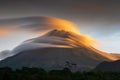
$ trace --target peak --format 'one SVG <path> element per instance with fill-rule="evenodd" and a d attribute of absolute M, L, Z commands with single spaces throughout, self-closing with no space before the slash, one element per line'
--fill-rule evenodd
<path fill-rule="evenodd" d="M 63 30 L 61 30 L 55 29 L 51 31 L 47 34 L 50 36 L 57 36 L 65 38 L 69 37 L 71 34 L 70 32 Z"/>
<path fill-rule="evenodd" d="M 68 31 L 55 29 L 50 32 L 52 33 L 61 33 L 64 34 L 62 33 L 66 34 L 70 34 L 70 32 Z"/>

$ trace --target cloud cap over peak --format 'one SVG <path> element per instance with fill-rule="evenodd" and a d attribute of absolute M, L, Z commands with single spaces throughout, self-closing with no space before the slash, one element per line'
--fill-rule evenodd
<path fill-rule="evenodd" d="M 48 31 L 53 29 L 57 29 L 73 32 L 79 34 L 79 30 L 77 28 L 72 22 L 62 19 L 51 17 L 41 16 L 39 17 L 30 17 L 22 18 L 10 19 L 6 19 L 0 20 L 0 27 L 1 31 L 0 35 L 2 36 L 6 34 L 8 34 L 15 31 L 21 31 L 36 32 L 34 33 L 38 32 L 41 33 L 39 32 Z"/>

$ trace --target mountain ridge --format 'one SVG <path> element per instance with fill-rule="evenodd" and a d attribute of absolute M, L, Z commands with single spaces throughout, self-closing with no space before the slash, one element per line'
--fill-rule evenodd
<path fill-rule="evenodd" d="M 80 71 L 89 70 L 93 69 L 96 65 L 103 61 L 112 61 L 116 58 L 111 55 L 98 50 L 94 48 L 90 45 L 86 45 L 85 40 L 84 42 L 83 36 L 62 30 L 54 30 L 47 32 L 47 33 L 40 37 L 35 38 L 25 41 L 13 50 L 12 52 L 17 54 L 4 60 L 0 61 L 0 67 L 6 67 L 6 66 L 14 68 L 20 68 L 24 66 L 25 67 L 41 67 L 47 70 L 54 69 L 60 69 L 66 67 L 65 64 L 67 64 L 67 67 L 74 71 L 76 70 Z M 76 64 L 76 67 L 75 64 L 73 69 L 73 66 L 71 63 Z M 69 61 L 69 65 L 68 63 Z M 70 67 L 71 65 L 72 67 Z"/>
<path fill-rule="evenodd" d="M 117 61 L 108 62 L 106 61 L 102 62 L 95 67 L 94 71 L 106 71 L 115 72 L 119 72 L 120 70 L 120 60 L 115 60 Z"/>

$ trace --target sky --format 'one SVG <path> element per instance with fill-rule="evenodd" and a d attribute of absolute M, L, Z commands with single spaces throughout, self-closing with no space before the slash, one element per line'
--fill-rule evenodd
<path fill-rule="evenodd" d="M 2 25 L 2 20 L 7 19 L 19 18 L 23 17 L 40 16 L 48 16 L 60 18 L 73 22 L 78 28 L 81 33 L 89 35 L 95 39 L 103 46 L 98 49 L 111 53 L 120 53 L 120 45 L 119 47 L 120 41 L 120 0 L 0 0 L 0 22 Z M 5 32 L 4 33 L 5 36 L 1 36 L 0 39 L 0 51 L 8 49 L 12 49 L 23 41 L 33 37 L 35 37 L 39 35 L 28 32 L 22 31 L 24 32 L 14 32 L 13 35 L 10 36 L 8 32 L 9 32 L 10 28 L 6 28 L 9 30 Z M 0 31 L 2 34 L 3 29 L 1 29 Z"/>

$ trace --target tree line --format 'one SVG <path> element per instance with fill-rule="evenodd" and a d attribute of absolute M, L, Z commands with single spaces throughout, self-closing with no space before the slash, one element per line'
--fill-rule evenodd
<path fill-rule="evenodd" d="M 66 68 L 65 68 L 61 70 L 57 70 L 45 71 L 44 69 L 40 68 L 33 68 L 23 67 L 22 69 L 18 69 L 14 70 L 8 67 L 3 67 L 5 68 L 0 68 L 0 80 L 120 80 L 120 72 L 105 72 L 99 71 L 83 72 L 72 72 L 70 69 Z"/>

